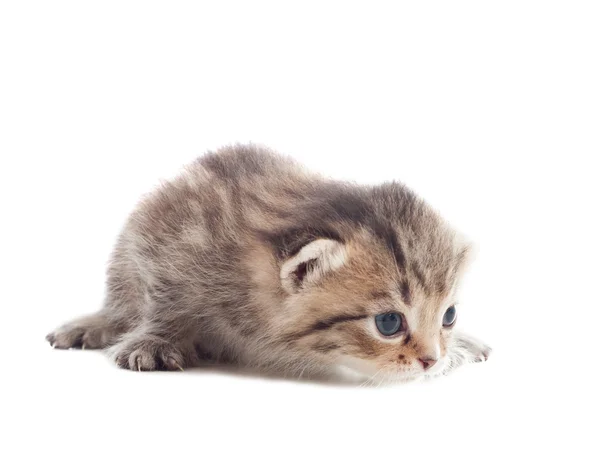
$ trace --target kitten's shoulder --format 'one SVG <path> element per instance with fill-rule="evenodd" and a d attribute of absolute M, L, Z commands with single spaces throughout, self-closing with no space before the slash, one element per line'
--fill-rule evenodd
<path fill-rule="evenodd" d="M 234 180 L 246 177 L 266 177 L 284 173 L 295 174 L 307 174 L 306 169 L 292 158 L 274 151 L 264 146 L 252 144 L 238 144 L 230 146 L 223 147 L 215 151 L 211 151 L 201 156 L 193 163 L 193 167 L 200 167 L 211 173 L 217 177 L 226 180 Z"/>

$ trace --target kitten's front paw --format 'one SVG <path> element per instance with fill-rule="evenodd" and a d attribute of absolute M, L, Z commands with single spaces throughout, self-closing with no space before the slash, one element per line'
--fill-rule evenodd
<path fill-rule="evenodd" d="M 473 337 L 462 334 L 458 339 L 459 346 L 458 348 L 462 349 L 465 357 L 466 361 L 471 362 L 482 362 L 487 361 L 492 351 L 491 347 L 490 347 L 481 341 Z"/>
<path fill-rule="evenodd" d="M 487 361 L 492 351 L 491 347 L 488 346 L 484 344 L 481 344 L 483 345 L 474 352 L 472 361 L 475 362 L 482 362 Z"/>
<path fill-rule="evenodd" d="M 84 349 L 101 349 L 111 344 L 118 335 L 118 330 L 109 323 L 101 313 L 88 316 L 82 317 L 60 327 L 46 336 L 46 340 L 50 343 L 52 347 L 59 349 L 79 348 Z"/>
<path fill-rule="evenodd" d="M 492 351 L 491 347 L 476 338 L 463 333 L 457 332 L 450 343 L 448 349 L 446 365 L 442 373 L 446 374 L 460 365 L 467 363 L 474 363 L 487 361 Z"/>
<path fill-rule="evenodd" d="M 119 367 L 136 371 L 171 370 L 183 370 L 184 362 L 183 354 L 173 345 L 161 339 L 154 336 L 142 336 L 138 338 L 123 341 L 113 347 L 110 352 L 116 363 Z"/>

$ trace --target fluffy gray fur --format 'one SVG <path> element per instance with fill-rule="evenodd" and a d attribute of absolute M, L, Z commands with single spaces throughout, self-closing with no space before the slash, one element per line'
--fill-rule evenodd
<path fill-rule="evenodd" d="M 366 380 L 381 371 L 391 380 L 427 376 L 419 361 L 425 356 L 440 363 L 435 374 L 444 373 L 462 363 L 487 359 L 490 349 L 479 341 L 440 324 L 443 313 L 455 300 L 457 283 L 468 255 L 468 245 L 424 202 L 402 184 L 391 183 L 370 187 L 325 179 L 304 169 L 294 161 L 259 146 L 235 146 L 206 154 L 185 168 L 183 173 L 144 198 L 129 217 L 119 237 L 108 267 L 105 304 L 99 313 L 72 321 L 46 336 L 54 348 L 106 348 L 120 367 L 136 370 L 177 370 L 209 360 L 230 363 L 285 375 L 333 376 L 349 370 Z M 373 315 L 387 311 L 402 313 L 407 323 L 406 330 L 394 339 L 382 338 L 373 328 Z"/>

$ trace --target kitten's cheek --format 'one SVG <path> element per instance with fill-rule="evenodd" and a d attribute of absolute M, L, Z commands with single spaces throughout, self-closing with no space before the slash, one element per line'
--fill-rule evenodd
<path fill-rule="evenodd" d="M 370 377 L 379 372 L 378 366 L 369 361 L 349 356 L 344 356 L 339 359 L 335 369 L 336 375 L 340 373 L 346 377 L 351 378 L 360 378 L 364 379 Z"/>
<path fill-rule="evenodd" d="M 369 375 L 350 367 L 343 365 L 335 366 L 334 377 L 341 381 L 345 383 L 361 383 L 369 379 Z"/>

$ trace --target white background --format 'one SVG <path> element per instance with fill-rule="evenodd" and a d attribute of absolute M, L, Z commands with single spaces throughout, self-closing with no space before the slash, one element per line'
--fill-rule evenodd
<path fill-rule="evenodd" d="M 600 321 L 598 216 L 600 129 L 600 17 L 597 2 L 506 1 L 498 2 L 243 2 L 53 2 L 5 1 L 0 6 L 0 138 L 1 320 L 0 451 L 10 453 L 217 452 L 598 452 L 598 325 Z M 237 141 L 265 143 L 329 175 L 365 182 L 398 179 L 407 183 L 478 244 L 479 254 L 464 282 L 460 326 L 495 348 L 489 362 L 465 367 L 451 376 L 430 383 L 368 389 L 278 381 L 215 371 L 141 374 L 118 370 L 100 352 L 54 351 L 43 341 L 46 333 L 74 316 L 95 311 L 102 303 L 104 266 L 123 220 L 140 195 L 204 151 Z"/>

